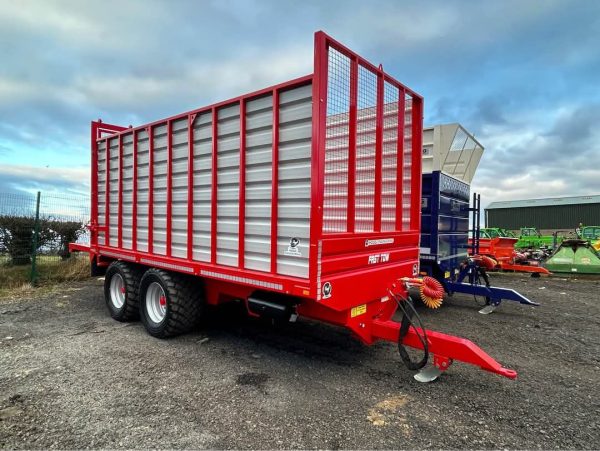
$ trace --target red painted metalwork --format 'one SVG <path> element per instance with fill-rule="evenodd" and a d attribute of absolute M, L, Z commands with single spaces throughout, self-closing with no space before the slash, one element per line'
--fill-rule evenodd
<path fill-rule="evenodd" d="M 172 254 L 172 185 L 172 125 L 173 123 L 170 119 L 167 123 L 167 162 L 166 203 L 166 255 L 170 257 Z"/>
<path fill-rule="evenodd" d="M 273 111 L 272 116 L 272 172 L 271 227 L 271 252 L 270 257 L 271 273 L 277 273 L 278 225 L 277 227 L 278 217 L 278 183 L 279 137 L 279 92 L 276 88 L 272 94 L 273 103 L 272 107 Z"/>
<path fill-rule="evenodd" d="M 188 173 L 187 182 L 188 182 L 187 201 L 187 259 L 192 261 L 193 255 L 193 233 L 194 229 L 193 220 L 194 190 L 194 122 L 196 118 L 196 114 L 190 114 L 188 117 Z"/>
<path fill-rule="evenodd" d="M 382 170 L 383 148 L 383 118 L 384 96 L 384 76 L 381 66 L 377 73 L 377 94 L 376 117 L 376 134 L 375 157 L 375 176 L 374 187 L 375 191 L 374 202 L 374 231 L 381 232 L 382 196 Z"/>
<path fill-rule="evenodd" d="M 246 195 L 246 115 L 246 102 L 242 98 L 240 101 L 240 139 L 239 186 L 239 205 L 238 228 L 238 265 L 241 269 L 245 268 L 245 219 L 246 213 L 245 209 Z"/>
<path fill-rule="evenodd" d="M 105 241 L 105 245 L 110 245 L 109 237 L 110 229 L 110 139 L 106 139 L 106 170 L 105 193 L 105 228 L 104 233 Z"/>
<path fill-rule="evenodd" d="M 358 80 L 358 65 L 356 57 L 351 59 L 350 74 L 349 101 L 350 101 L 349 110 L 349 116 L 348 133 L 349 137 L 348 146 L 348 188 L 347 217 L 347 231 L 351 233 L 355 232 L 355 198 L 356 188 L 355 184 L 356 178 L 356 134 L 357 112 Z"/>
<path fill-rule="evenodd" d="M 120 134 L 118 140 L 119 160 L 118 165 L 118 175 L 119 179 L 118 184 L 118 225 L 117 227 L 118 247 L 123 247 L 122 240 L 123 218 L 123 136 L 124 135 Z"/>
<path fill-rule="evenodd" d="M 404 154 L 404 141 L 405 119 L 405 100 L 406 94 L 403 89 L 399 89 L 399 93 L 397 119 L 398 128 L 397 151 L 396 189 L 396 230 L 403 230 L 403 200 Z"/>
<path fill-rule="evenodd" d="M 149 254 L 153 254 L 153 241 L 154 207 L 153 209 L 154 201 L 154 137 L 154 126 L 147 126 L 147 131 L 149 142 L 149 170 L 148 215 L 148 245 L 147 249 Z"/>
<path fill-rule="evenodd" d="M 218 111 L 216 107 L 212 109 L 212 164 L 211 169 L 212 173 L 211 180 L 211 263 L 215 264 L 217 259 L 217 217 L 218 213 L 217 208 L 217 192 L 218 184 L 217 186 L 218 142 Z"/>
<path fill-rule="evenodd" d="M 423 126 L 423 104 L 422 100 L 418 101 L 413 97 L 411 106 L 412 110 L 412 131 L 411 176 L 411 211 L 410 230 L 420 231 L 421 211 L 421 200 L 422 148 Z"/>
<path fill-rule="evenodd" d="M 488 355 L 470 340 L 433 331 L 427 330 L 427 334 L 429 351 L 437 357 L 442 357 L 446 360 L 456 360 L 465 362 L 479 367 L 487 371 L 501 375 L 510 379 L 515 379 L 517 375 L 516 371 L 502 367 L 499 363 Z M 387 341 L 398 342 L 400 323 L 392 321 L 382 321 L 375 319 L 372 324 L 372 337 L 382 339 Z M 411 328 L 407 334 L 403 341 L 404 345 L 419 349 L 424 349 L 418 335 L 422 330 L 417 328 L 416 330 Z"/>
<path fill-rule="evenodd" d="M 136 131 L 132 131 L 132 157 L 133 161 L 132 188 L 132 250 L 135 251 L 137 250 L 137 218 L 138 214 L 137 210 L 138 202 L 138 188 L 137 184 L 138 174 L 137 165 L 138 165 L 137 142 L 137 135 Z"/>
<path fill-rule="evenodd" d="M 267 291 L 292 295 L 301 300 L 297 307 L 298 314 L 347 327 L 366 343 L 381 339 L 398 341 L 399 324 L 391 320 L 398 305 L 390 300 L 388 289 L 400 277 L 411 277 L 418 265 L 419 247 L 422 114 L 422 98 L 378 68 L 322 32 L 315 34 L 314 74 L 133 129 L 134 163 L 137 167 L 137 130 L 147 129 L 149 140 L 148 250 L 124 249 L 118 239 L 118 246 L 110 246 L 108 241 L 103 245 L 96 244 L 89 247 L 73 244 L 73 249 L 90 251 L 103 265 L 115 258 L 204 278 L 208 301 L 215 304 L 234 299 L 245 299 L 257 291 Z M 277 257 L 278 218 L 280 210 L 279 150 L 280 93 L 312 83 L 312 115 L 309 266 L 307 278 L 279 274 Z M 246 200 L 246 101 L 272 94 L 271 242 L 269 271 L 245 269 L 245 219 L 248 207 Z M 239 104 L 240 117 L 239 136 L 239 163 L 240 173 L 237 266 L 217 264 L 219 109 Z M 193 124 L 197 114 L 210 111 L 212 118 L 210 209 L 210 257 L 207 262 L 193 259 L 194 168 L 194 137 Z M 348 168 L 348 187 L 338 191 L 344 197 L 341 204 L 348 207 L 346 232 L 323 233 L 327 118 L 340 116 L 340 108 L 347 117 L 348 161 L 332 169 Z M 172 122 L 183 117 L 188 120 L 188 232 L 186 258 L 172 257 Z M 397 133 L 396 230 L 382 232 L 382 196 L 384 129 L 384 119 L 391 109 L 384 107 L 386 82 L 399 90 Z M 371 115 L 375 112 L 375 167 L 361 166 L 374 172 L 374 209 L 361 209 L 361 215 L 372 214 L 363 224 L 372 220 L 373 230 L 358 233 L 356 188 L 358 167 L 357 124 Z M 154 126 L 166 124 L 168 129 L 167 208 L 167 255 L 158 255 L 153 252 L 154 192 Z M 505 369 L 469 341 L 429 331 L 430 348 L 436 356 L 434 360 L 438 366 L 451 363 L 452 359 L 463 360 L 507 377 L 517 374 Z M 349 59 L 349 82 L 343 81 L 349 106 L 328 108 L 328 68 L 331 49 Z M 411 156 L 411 201 L 409 231 L 402 226 L 403 154 L 408 149 Z M 360 92 L 359 73 L 363 68 L 377 76 L 376 104 L 359 107 Z M 404 130 L 405 98 L 409 98 L 412 106 L 412 149 L 404 148 Z M 107 139 L 107 179 L 106 220 L 109 225 L 110 139 L 119 138 L 121 161 L 123 128 Z M 411 331 L 404 340 L 405 345 L 420 347 L 415 331 Z M 223 145 L 231 145 L 231 131 L 223 125 Z M 92 211 L 97 213 L 97 195 L 92 197 Z M 92 171 L 97 171 L 97 165 L 92 164 Z M 92 151 L 97 143 L 93 138 Z"/>
<path fill-rule="evenodd" d="M 309 279 L 314 282 L 311 287 L 311 295 L 320 298 L 321 284 L 318 265 L 323 223 L 323 202 L 324 180 L 323 173 L 325 164 L 325 141 L 327 86 L 327 54 L 324 50 L 326 46 L 326 34 L 318 31 L 315 35 L 314 52 L 314 77 L 312 83 L 312 138 L 311 161 L 311 199 L 310 230 Z"/>

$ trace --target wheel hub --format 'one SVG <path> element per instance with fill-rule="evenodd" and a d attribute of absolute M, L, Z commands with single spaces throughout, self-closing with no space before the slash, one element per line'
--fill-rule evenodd
<path fill-rule="evenodd" d="M 158 324 L 164 320 L 167 310 L 167 301 L 166 296 L 162 287 L 159 283 L 153 282 L 147 287 L 145 299 L 146 309 L 149 318 L 153 323 Z"/>
<path fill-rule="evenodd" d="M 117 309 L 121 309 L 125 303 L 126 293 L 126 289 L 124 281 L 120 274 L 114 274 L 110 281 L 110 300 L 113 306 Z"/>

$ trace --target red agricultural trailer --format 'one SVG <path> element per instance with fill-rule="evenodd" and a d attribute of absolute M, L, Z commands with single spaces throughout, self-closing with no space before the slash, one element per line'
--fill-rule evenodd
<path fill-rule="evenodd" d="M 315 33 L 314 72 L 307 76 L 139 127 L 123 127 L 92 121 L 91 136 L 91 245 L 71 245 L 71 249 L 89 252 L 94 271 L 106 268 L 105 299 L 112 316 L 118 320 L 134 319 L 138 314 L 149 333 L 160 338 L 187 332 L 197 321 L 205 306 L 242 299 L 250 315 L 289 319 L 298 315 L 350 328 L 366 345 L 381 340 L 396 342 L 407 368 L 422 369 L 430 353 L 434 366 L 415 375 L 419 381 L 433 380 L 456 359 L 513 379 L 517 372 L 505 368 L 468 340 L 423 329 L 417 325 L 407 291 L 409 285 L 423 285 L 422 280 L 410 279 L 418 275 L 421 192 L 422 97 L 322 32 Z M 403 346 L 423 349 L 425 358 L 418 364 L 411 362 Z M 392 319 L 398 307 L 404 312 L 401 322 Z M 425 287 L 426 295 L 436 291 Z"/>

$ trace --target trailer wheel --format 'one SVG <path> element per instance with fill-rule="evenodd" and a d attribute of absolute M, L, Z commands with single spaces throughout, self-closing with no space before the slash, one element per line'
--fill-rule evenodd
<path fill-rule="evenodd" d="M 155 269 L 149 269 L 142 278 L 140 286 L 140 314 L 141 320 L 149 334 L 158 338 L 165 338 L 182 334 L 188 332 L 197 324 L 204 309 L 204 297 L 202 288 L 194 278 Z"/>
<path fill-rule="evenodd" d="M 136 267 L 121 261 L 112 262 L 106 271 L 104 286 L 104 294 L 106 303 L 109 311 L 112 318 L 123 322 L 137 319 L 139 310 L 138 305 L 138 297 L 141 275 L 141 271 Z"/>

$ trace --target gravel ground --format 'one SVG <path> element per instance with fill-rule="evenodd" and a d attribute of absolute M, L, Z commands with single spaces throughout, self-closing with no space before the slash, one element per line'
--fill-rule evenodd
<path fill-rule="evenodd" d="M 0 448 L 413 448 L 600 448 L 600 318 L 600 280 L 588 279 L 533 278 L 517 275 L 494 275 L 492 284 L 514 288 L 544 305 L 537 309 L 506 302 L 493 315 L 480 315 L 472 298 L 462 296 L 449 299 L 441 310 L 422 312 L 428 328 L 470 338 L 503 364 L 520 372 L 515 382 L 458 362 L 433 384 L 418 384 L 401 364 L 393 343 L 379 343 L 369 348 L 354 340 L 346 330 L 304 320 L 281 329 L 248 319 L 227 308 L 210 313 L 205 325 L 187 336 L 161 341 L 147 335 L 140 323 L 123 324 L 111 320 L 104 305 L 100 281 L 95 279 L 35 298 L 0 304 Z"/>

